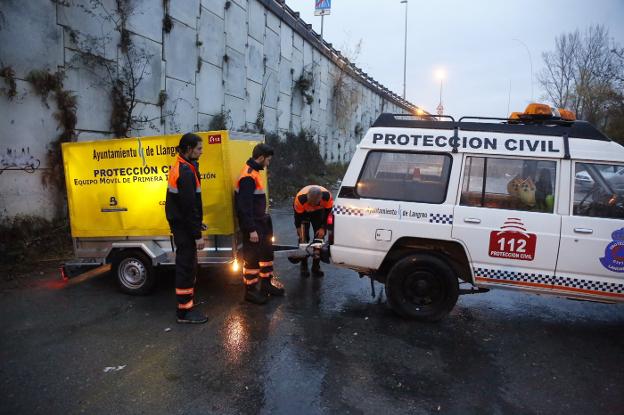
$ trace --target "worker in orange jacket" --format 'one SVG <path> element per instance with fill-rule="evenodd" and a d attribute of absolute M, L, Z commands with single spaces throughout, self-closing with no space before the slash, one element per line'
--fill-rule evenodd
<path fill-rule="evenodd" d="M 198 161 L 203 151 L 202 139 L 195 134 L 187 133 L 181 137 L 177 150 L 178 154 L 175 162 L 169 172 L 165 206 L 166 216 L 172 232 L 176 248 L 175 271 L 175 287 L 177 302 L 177 323 L 194 324 L 206 323 L 207 319 L 204 313 L 194 307 L 194 291 L 198 266 L 197 261 L 197 251 L 203 249 L 205 244 L 201 232 L 207 228 L 202 222 L 203 212 L 202 208 L 201 185 Z"/>
<path fill-rule="evenodd" d="M 243 257 L 244 261 L 243 274 L 243 279 L 245 286 L 245 301 L 257 304 L 265 304 L 271 296 L 284 296 L 284 288 L 272 283 L 273 275 L 273 261 L 274 257 L 272 244 L 273 232 L 272 220 L 267 211 L 267 202 L 265 189 L 260 176 L 260 171 L 269 166 L 273 155 L 273 149 L 265 143 L 260 143 L 254 147 L 251 158 L 246 162 L 235 185 L 235 195 L 236 209 L 243 240 Z M 256 288 L 260 282 L 260 289 Z"/>
<path fill-rule="evenodd" d="M 300 243 L 307 243 L 310 239 L 309 231 L 312 224 L 315 239 L 324 239 L 326 232 L 326 227 L 327 219 L 333 207 L 333 199 L 331 194 L 326 188 L 316 185 L 310 185 L 301 189 L 297 194 L 294 200 L 293 206 L 294 214 L 294 221 Z M 325 274 L 320 270 L 320 259 L 314 258 L 312 262 L 312 274 L 316 277 L 321 277 Z M 302 277 L 309 277 L 307 258 L 300 262 L 300 273 Z"/>

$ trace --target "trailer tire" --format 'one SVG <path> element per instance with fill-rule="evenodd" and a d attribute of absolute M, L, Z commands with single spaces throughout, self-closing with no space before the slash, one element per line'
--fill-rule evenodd
<path fill-rule="evenodd" d="M 385 288 L 389 306 L 398 314 L 403 317 L 424 321 L 438 321 L 447 315 L 456 304 L 459 293 L 459 283 L 451 267 L 441 259 L 433 255 L 421 254 L 414 254 L 399 260 L 390 270 Z"/>
<path fill-rule="evenodd" d="M 112 265 L 112 271 L 122 292 L 133 295 L 146 295 L 151 292 L 155 285 L 156 280 L 155 273 L 151 260 L 141 251 L 131 250 L 118 252 L 113 258 Z"/>

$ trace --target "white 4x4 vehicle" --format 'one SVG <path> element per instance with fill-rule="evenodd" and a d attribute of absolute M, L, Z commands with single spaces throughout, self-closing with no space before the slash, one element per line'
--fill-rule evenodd
<path fill-rule="evenodd" d="M 389 304 L 399 315 L 425 320 L 438 320 L 452 310 L 460 293 L 481 292 L 493 287 L 510 288 L 574 298 L 609 302 L 624 301 L 624 184 L 619 173 L 624 165 L 624 147 L 610 140 L 588 123 L 563 119 L 559 116 L 533 116 L 529 109 L 518 118 L 497 120 L 471 117 L 458 120 L 439 121 L 431 117 L 382 114 L 361 141 L 349 166 L 334 206 L 329 248 L 332 262 L 384 283 Z M 472 288 L 460 291 L 459 282 L 472 284 Z"/>

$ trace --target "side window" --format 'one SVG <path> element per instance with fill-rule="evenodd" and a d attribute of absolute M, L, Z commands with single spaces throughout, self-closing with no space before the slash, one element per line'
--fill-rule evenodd
<path fill-rule="evenodd" d="M 585 163 L 575 163 L 574 187 L 573 214 L 577 216 L 584 216 L 606 218 L 624 219 L 624 165 Z"/>
<path fill-rule="evenodd" d="M 556 162 L 539 160 L 484 157 L 467 157 L 465 162 L 463 183 L 460 204 L 466 206 L 550 213 L 554 212 L 555 196 L 554 192 L 556 180 Z"/>
<path fill-rule="evenodd" d="M 405 201 L 440 204 L 445 201 L 452 159 L 449 155 L 441 154 L 407 153 L 376 151 L 370 151 L 357 184 L 357 192 L 359 196 L 367 198 Z"/>

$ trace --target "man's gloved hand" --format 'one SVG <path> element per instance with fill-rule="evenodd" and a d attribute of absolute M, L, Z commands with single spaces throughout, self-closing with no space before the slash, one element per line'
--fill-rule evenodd
<path fill-rule="evenodd" d="M 205 246 L 205 243 L 203 237 L 198 239 L 194 242 L 196 242 L 196 246 L 197 250 L 203 250 Z"/>

